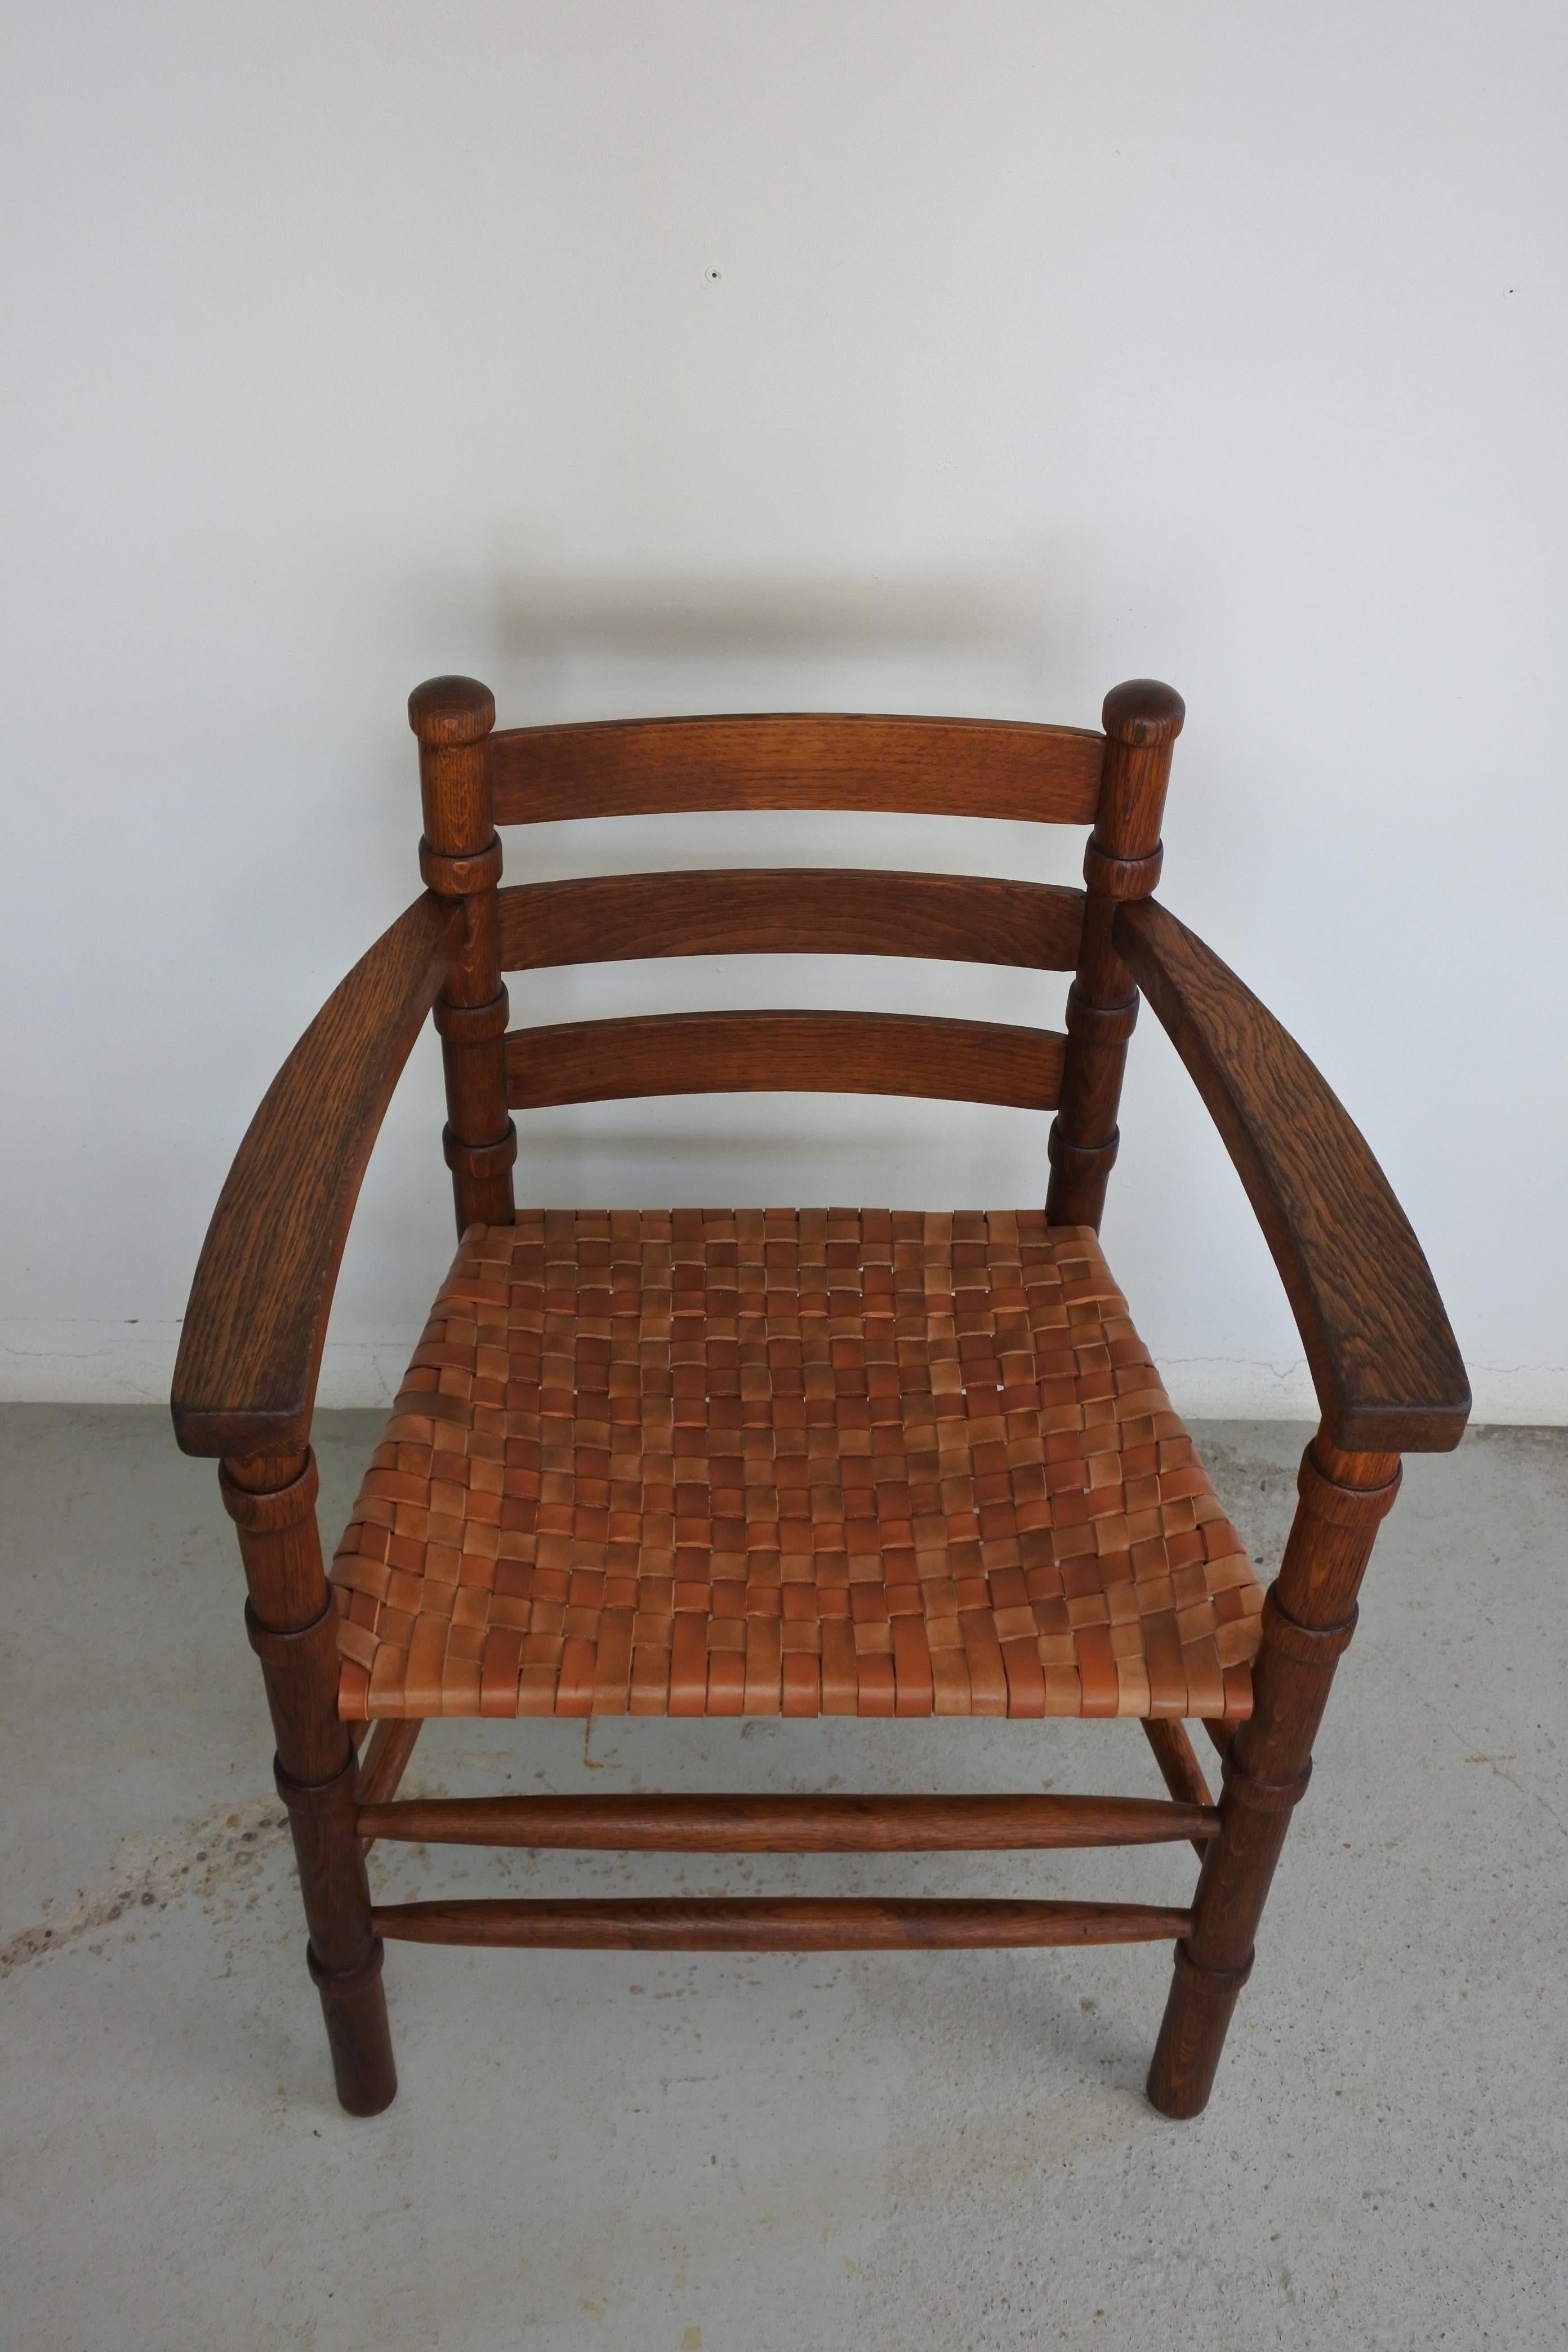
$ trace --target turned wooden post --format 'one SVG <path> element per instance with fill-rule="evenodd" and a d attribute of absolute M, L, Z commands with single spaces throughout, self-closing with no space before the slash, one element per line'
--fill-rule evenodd
<path fill-rule="evenodd" d="M 1095 825 L 1085 856 L 1086 901 L 1079 962 L 1067 1003 L 1068 1046 L 1058 1108 L 1049 1133 L 1050 1180 L 1046 1212 L 1050 1223 L 1099 1226 L 1118 1143 L 1117 1114 L 1128 1044 L 1137 1017 L 1139 993 L 1112 939 L 1118 903 L 1152 895 L 1163 863 L 1160 834 L 1173 742 L 1183 725 L 1185 706 L 1172 688 L 1154 680 L 1131 680 L 1112 688 L 1102 709 L 1107 742 Z"/>
<path fill-rule="evenodd" d="M 245 1618 L 251 1644 L 261 1661 L 277 1742 L 276 1783 L 289 1815 L 309 1931 L 308 1963 L 321 1999 L 340 2101 L 353 2115 L 374 2115 L 388 2106 L 397 2089 L 382 1974 L 383 1945 L 373 1927 L 363 1855 L 357 1832 L 358 1761 L 347 1726 L 339 1717 L 335 1605 L 325 1578 L 314 1508 L 318 1480 L 312 1454 L 221 1463 L 222 1500 L 237 1524 L 249 1594 Z"/>
<path fill-rule="evenodd" d="M 1278 1577 L 1265 1600 L 1260 1648 L 1254 1670 L 1254 1711 L 1234 1734 L 1224 1759 L 1220 1832 L 1205 1854 L 1194 1901 L 1192 1936 L 1176 1948 L 1174 1976 L 1148 2081 L 1152 2104 L 1173 2118 L 1190 2118 L 1207 2103 L 1234 2006 L 1250 1971 L 1255 1934 L 1295 1804 L 1305 1791 L 1311 1769 L 1311 1746 L 1327 1702 L 1336 1664 L 1354 1633 L 1357 1594 L 1381 1521 L 1395 1500 L 1401 1474 L 1398 1455 L 1342 1453 L 1321 1432 L 1303 1454 L 1299 1478 L 1300 1501 Z"/>
<path fill-rule="evenodd" d="M 487 742 L 495 717 L 494 698 L 481 683 L 463 677 L 443 677 L 424 682 L 409 698 L 409 721 L 418 739 L 424 823 L 419 870 L 433 893 L 465 902 L 465 944 L 451 966 L 433 1016 L 442 1039 L 448 1112 L 443 1148 L 452 1172 L 458 1231 L 476 1223 L 511 1223 L 514 1213 L 511 1171 L 518 1145 L 507 1104 L 504 1044 L 510 1008 L 500 969 L 497 887 L 501 869 L 501 846 L 494 826 Z"/>

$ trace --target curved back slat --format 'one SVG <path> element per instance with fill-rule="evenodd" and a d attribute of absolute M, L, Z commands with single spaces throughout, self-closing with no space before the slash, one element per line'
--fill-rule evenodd
<path fill-rule="evenodd" d="M 520 824 L 623 814 L 752 809 L 878 811 L 1089 824 L 1096 817 L 1105 739 L 1093 731 L 1019 722 L 847 715 L 780 714 L 583 723 L 499 731 L 488 739 L 496 824 Z"/>
<path fill-rule="evenodd" d="M 731 953 L 848 953 L 916 957 L 1056 971 L 1075 970 L 1081 939 L 1084 894 L 1077 889 L 1024 882 L 946 875 L 829 868 L 701 871 L 599 877 L 504 887 L 499 893 L 500 969 L 511 972 L 582 962 Z"/>
<path fill-rule="evenodd" d="M 1059 1033 L 1008 1024 L 864 1013 L 788 1011 L 661 1015 L 578 1023 L 514 1031 L 506 1039 L 508 1101 L 515 1108 L 672 1094 L 790 1091 L 847 1092 L 935 1097 L 1039 1109 L 1052 1108 L 1058 1097 L 1066 1040 Z"/>

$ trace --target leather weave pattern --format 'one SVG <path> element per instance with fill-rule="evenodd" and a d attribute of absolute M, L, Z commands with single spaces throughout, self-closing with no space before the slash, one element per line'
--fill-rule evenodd
<path fill-rule="evenodd" d="M 519 1212 L 515 1225 L 469 1227 L 400 1391 L 334 1562 L 343 1717 L 829 1714 L 1243 1717 L 1248 1712 L 1263 1593 L 1088 1228 L 1047 1226 L 1044 1214 L 804 1211 Z"/>

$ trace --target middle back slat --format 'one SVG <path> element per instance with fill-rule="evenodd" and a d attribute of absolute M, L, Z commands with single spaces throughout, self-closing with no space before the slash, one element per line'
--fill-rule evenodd
<path fill-rule="evenodd" d="M 966 876 L 829 868 L 711 870 L 595 877 L 503 887 L 498 895 L 501 969 L 517 971 L 582 962 L 734 953 L 853 953 L 958 961 L 1049 971 L 1075 970 L 1081 940 L 1084 893 L 1076 888 Z"/>

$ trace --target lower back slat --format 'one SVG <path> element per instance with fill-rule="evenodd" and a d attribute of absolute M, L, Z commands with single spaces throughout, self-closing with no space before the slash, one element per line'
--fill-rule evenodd
<path fill-rule="evenodd" d="M 563 1024 L 513 1032 L 506 1040 L 508 1101 L 520 1108 L 668 1094 L 786 1091 L 849 1092 L 944 1098 L 1036 1109 L 1053 1108 L 1058 1099 L 1066 1040 L 1059 1033 L 1011 1024 L 863 1013 L 787 1011 L 658 1015 Z"/>

